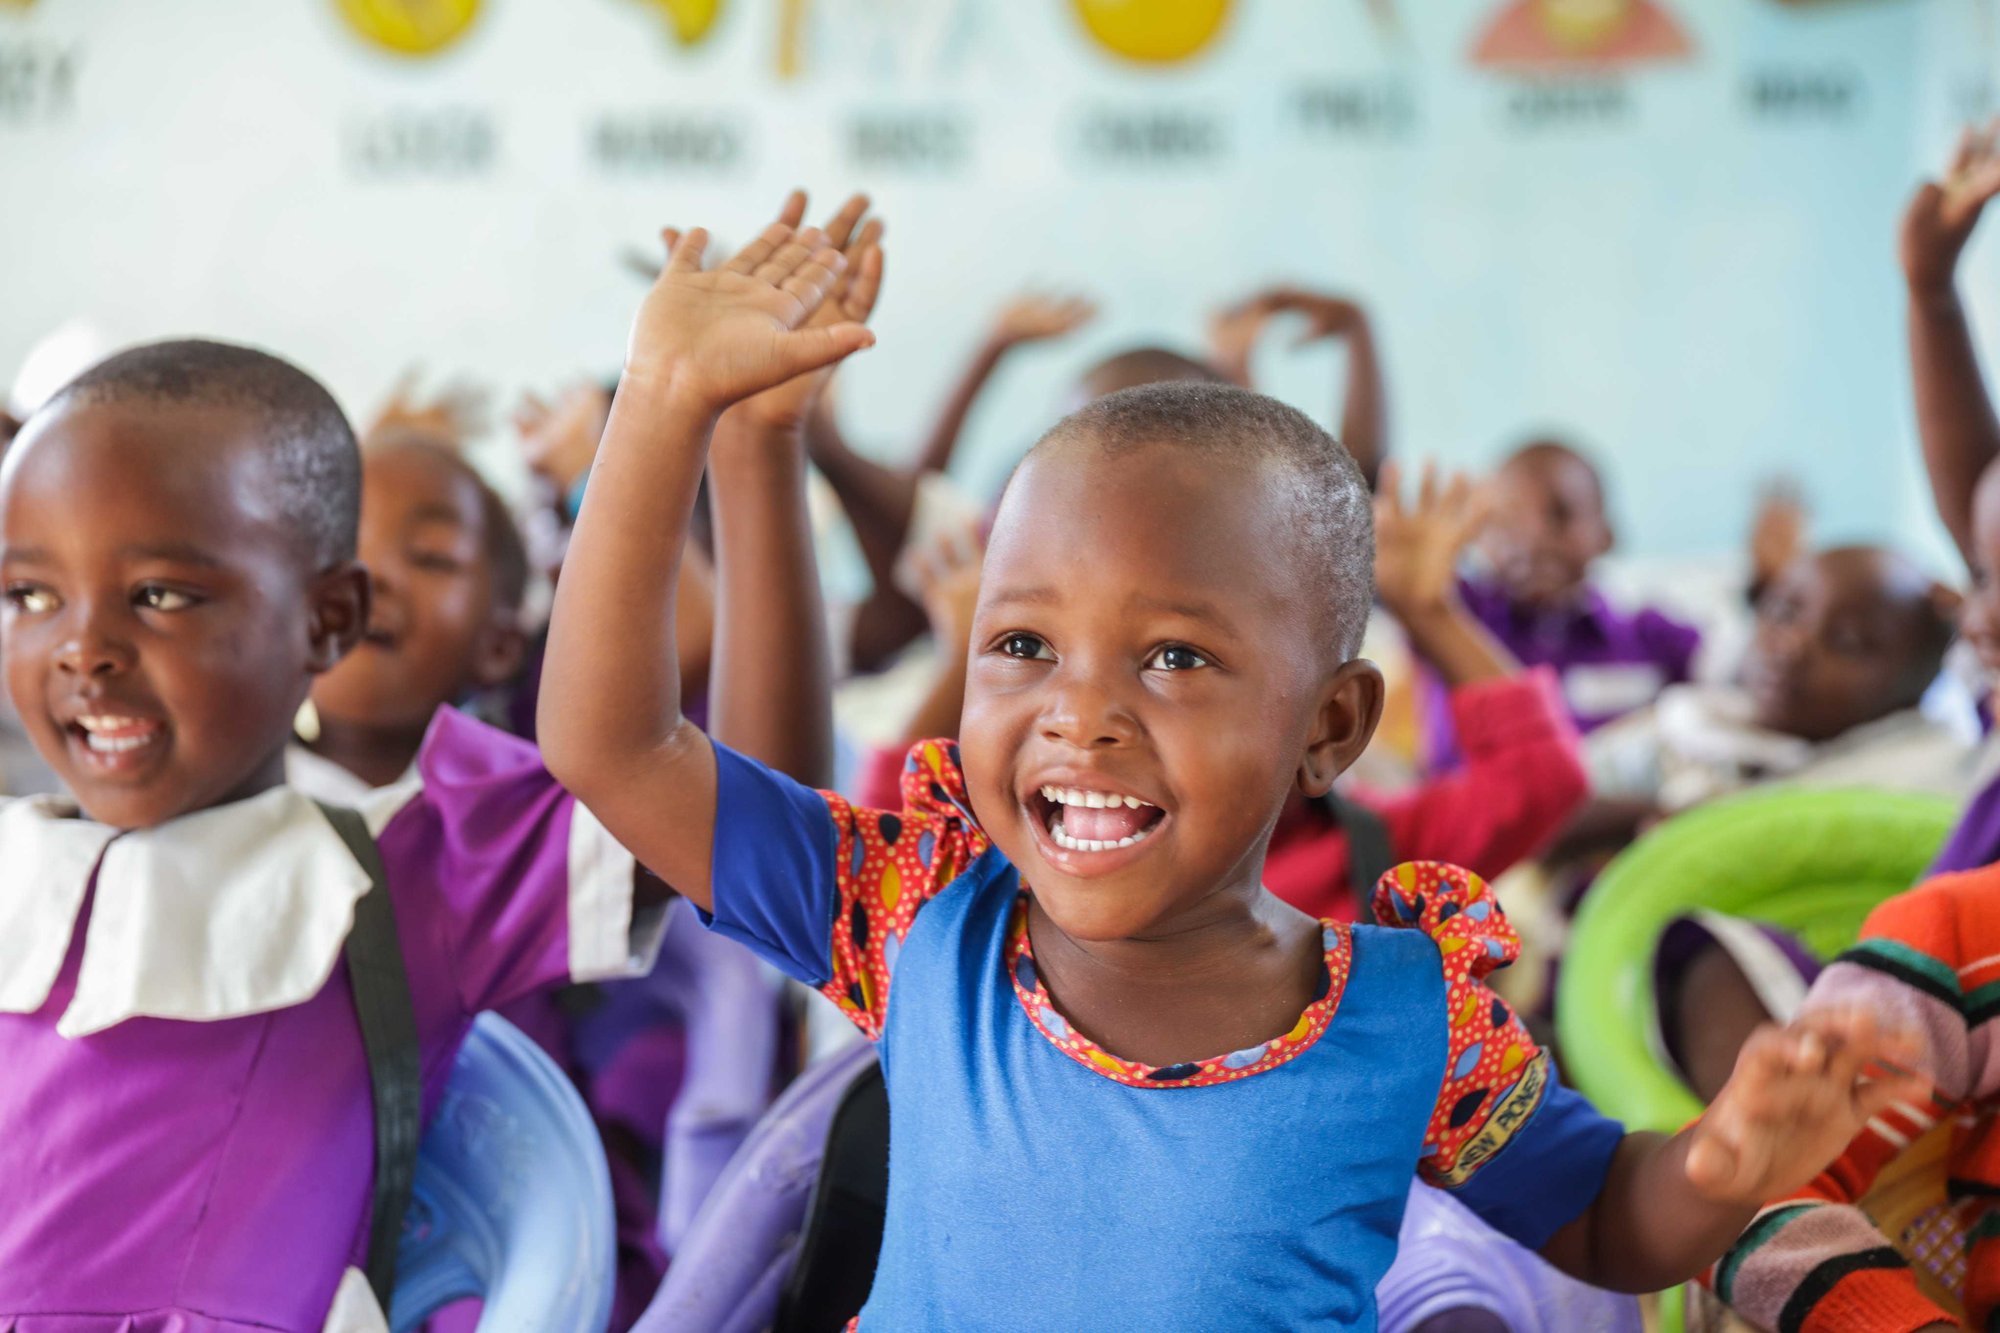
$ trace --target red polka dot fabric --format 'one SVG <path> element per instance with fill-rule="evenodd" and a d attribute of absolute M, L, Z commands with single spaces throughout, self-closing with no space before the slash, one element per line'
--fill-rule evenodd
<path fill-rule="evenodd" d="M 1382 926 L 1420 929 L 1438 944 L 1445 978 L 1448 1046 L 1443 1085 L 1427 1130 L 1420 1173 L 1429 1182 L 1448 1188 L 1462 1186 L 1514 1137 L 1543 1099 L 1553 1081 L 1547 1057 L 1509 1006 L 1483 984 L 1483 978 L 1519 957 L 1520 941 L 1487 884 L 1474 873 L 1443 863 L 1413 861 L 1384 874 L 1373 895 L 1374 916 Z"/>

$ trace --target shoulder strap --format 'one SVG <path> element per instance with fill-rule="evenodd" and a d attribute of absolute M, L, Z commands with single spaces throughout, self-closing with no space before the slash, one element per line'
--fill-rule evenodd
<path fill-rule="evenodd" d="M 377 846 L 362 816 L 353 810 L 321 804 L 322 812 L 371 879 L 370 888 L 356 903 L 354 924 L 345 944 L 345 956 L 369 1069 L 375 1126 L 375 1171 L 365 1275 L 386 1319 L 389 1309 L 403 1220 L 410 1202 L 421 1131 L 421 1063 L 413 1002 L 385 873 Z"/>
<path fill-rule="evenodd" d="M 1364 917 L 1375 885 L 1395 864 L 1395 856 L 1386 824 L 1376 812 L 1348 798 L 1329 792 L 1322 800 L 1322 806 L 1348 835 L 1351 885 Z"/>

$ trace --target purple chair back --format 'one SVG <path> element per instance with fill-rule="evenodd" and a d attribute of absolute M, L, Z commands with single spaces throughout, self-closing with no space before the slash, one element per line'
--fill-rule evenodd
<path fill-rule="evenodd" d="M 1377 1289 L 1379 1333 L 1407 1333 L 1428 1319 L 1451 1310 L 1481 1310 L 1498 1317 L 1512 1333 L 1566 1333 L 1587 1328 L 1595 1333 L 1641 1333 L 1642 1322 L 1636 1298 L 1592 1288 L 1564 1275 L 1536 1255 L 1488 1227 L 1470 1211 L 1441 1191 L 1419 1183 L 1412 1191 L 1401 1232 L 1397 1259 Z"/>
<path fill-rule="evenodd" d="M 782 1289 L 797 1254 L 808 1204 L 820 1171 L 832 1116 L 855 1079 L 877 1061 L 873 1045 L 860 1043 L 813 1066 L 791 1085 L 753 1130 L 718 1179 L 689 1228 L 656 1297 L 634 1327 L 633 1333 L 757 1333 L 773 1324 Z"/>

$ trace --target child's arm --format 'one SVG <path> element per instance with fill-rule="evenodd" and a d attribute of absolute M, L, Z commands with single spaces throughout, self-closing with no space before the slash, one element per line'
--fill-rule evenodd
<path fill-rule="evenodd" d="M 1003 307 L 989 332 L 951 394 L 915 464 L 915 472 L 943 472 L 949 468 L 966 420 L 994 372 L 1007 355 L 1022 345 L 1064 337 L 1089 323 L 1097 314 L 1095 305 L 1083 297 L 1024 293 Z"/>
<path fill-rule="evenodd" d="M 1766 1027 L 1748 1042 L 1728 1085 L 1699 1120 L 1678 1135 L 1632 1134 L 1619 1146 L 1595 1201 L 1541 1249 L 1556 1267 L 1595 1285 L 1626 1291 L 1652 1291 L 1689 1279 L 1713 1263 L 1733 1244 L 1765 1203 L 1798 1191 L 1840 1154 L 1869 1121 L 1898 1101 L 1923 1101 L 1930 1092 L 1930 1080 L 1914 1074 L 1886 1074 L 1871 1081 L 1866 1072 L 1879 1061 L 1896 1063 L 1918 1055 L 1913 1038 L 1885 1033 L 1868 1010 L 1817 1010 L 1784 1028 Z"/>
<path fill-rule="evenodd" d="M 1926 182 L 1913 197 L 1902 222 L 1900 254 L 1908 289 L 1908 328 L 1919 435 L 1938 513 L 1968 564 L 1975 567 L 1971 514 L 1974 488 L 1987 465 L 2000 454 L 2000 427 L 1982 377 L 1972 335 L 1955 287 L 1956 264 L 1987 202 L 2000 190 L 2000 151 L 1996 151 L 1997 122 L 1983 132 L 1964 131 L 1944 181 Z"/>
<path fill-rule="evenodd" d="M 635 320 L 624 378 L 610 417 L 555 602 L 538 729 L 547 765 L 641 861 L 700 907 L 712 905 L 711 862 L 716 813 L 716 760 L 708 738 L 681 713 L 674 589 L 711 435 L 722 412 L 748 397 L 825 366 L 873 343 L 868 330 L 853 322 L 804 328 L 846 265 L 821 233 L 778 223 L 714 273 L 700 271 L 708 235 L 697 229 L 681 239 Z"/>
<path fill-rule="evenodd" d="M 904 729 L 903 748 L 923 740 L 958 736 L 971 642 L 971 629 L 978 596 L 984 544 L 977 529 L 970 529 L 942 541 L 918 562 L 925 606 L 939 658 L 934 681 Z"/>
<path fill-rule="evenodd" d="M 1331 338 L 1346 339 L 1348 350 L 1344 402 L 1340 412 L 1339 438 L 1360 467 L 1372 488 L 1388 452 L 1386 390 L 1373 328 L 1364 308 L 1351 300 L 1291 287 L 1276 287 L 1222 311 L 1211 323 L 1212 359 L 1225 375 L 1248 388 L 1251 380 L 1250 357 L 1267 322 L 1282 313 L 1304 314 L 1308 324 L 1295 346 Z"/>
<path fill-rule="evenodd" d="M 906 468 L 893 468 L 858 454 L 846 442 L 826 402 L 808 424 L 808 444 L 814 464 L 827 479 L 852 524 L 874 581 L 874 592 L 857 610 L 851 642 L 854 664 L 866 670 L 886 662 L 923 631 L 925 612 L 896 585 L 895 569 L 908 541 L 917 508 L 919 482 L 923 475 L 947 471 L 969 412 L 1002 359 L 1016 347 L 1069 334 L 1095 317 L 1095 307 L 1081 298 L 1025 295 L 1006 306 L 959 381 L 915 462 Z"/>
<path fill-rule="evenodd" d="M 824 621 L 805 494 L 803 426 L 831 373 L 830 366 L 797 377 L 728 409 L 717 428 L 710 458 L 710 503 L 715 522 L 718 590 L 710 735 L 732 748 L 810 786 L 830 785 L 833 747 L 829 701 L 831 687 Z M 882 270 L 880 221 L 862 222 L 869 200 L 857 194 L 825 227 L 828 244 L 843 251 L 848 264 L 804 328 L 866 323 L 879 293 Z"/>

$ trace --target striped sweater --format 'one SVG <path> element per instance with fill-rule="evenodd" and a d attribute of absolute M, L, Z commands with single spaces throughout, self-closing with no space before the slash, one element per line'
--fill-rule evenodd
<path fill-rule="evenodd" d="M 1869 1124 L 1843 1157 L 1796 1195 L 1764 1209 L 1710 1276 L 1719 1296 L 1751 1321 L 1781 1333 L 1900 1333 L 1964 1316 L 1967 1329 L 2000 1330 L 2000 1096 L 2000 866 L 1935 879 L 1882 905 L 1869 918 L 1859 943 L 1821 974 L 1807 1004 L 1862 1006 L 1919 1034 L 1926 1050 L 1920 1066 L 1935 1079 L 1936 1093 L 1927 1105 L 1899 1104 Z"/>

